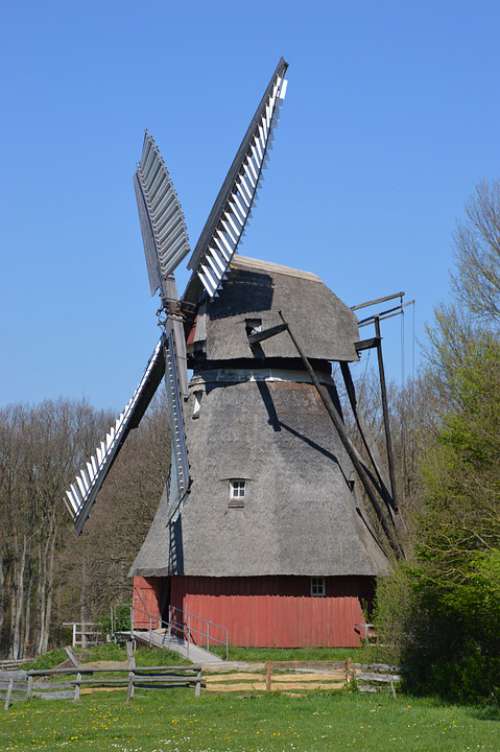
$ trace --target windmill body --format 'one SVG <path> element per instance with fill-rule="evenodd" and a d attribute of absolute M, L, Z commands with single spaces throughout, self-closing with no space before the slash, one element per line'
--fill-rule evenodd
<path fill-rule="evenodd" d="M 257 348 L 249 346 L 248 330 L 278 325 L 280 309 L 294 327 L 323 384 L 336 400 L 330 361 L 358 359 L 354 345 L 359 335 L 354 314 L 314 275 L 237 256 L 221 297 L 206 305 L 198 315 L 188 336 L 189 363 L 193 370 L 185 416 L 192 481 L 190 492 L 178 508 L 166 492 L 147 538 L 133 565 L 137 626 L 145 626 L 143 603 L 148 602 L 148 611 L 166 615 L 168 604 L 201 618 L 227 626 L 232 644 L 291 646 L 313 644 L 348 646 L 358 641 L 355 625 L 362 622 L 361 600 L 371 597 L 375 576 L 387 573 L 387 559 L 360 516 L 352 489 L 353 468 L 329 420 L 326 412 L 285 331 Z M 232 496 L 235 482 L 242 483 L 243 496 Z M 310 594 L 313 582 L 321 591 L 320 597 Z"/>
<path fill-rule="evenodd" d="M 388 572 L 388 560 L 379 536 L 361 505 L 361 496 L 367 495 L 396 554 L 400 551 L 393 538 L 394 515 L 391 500 L 377 467 L 367 467 L 346 434 L 331 365 L 339 362 L 354 411 L 356 402 L 348 364 L 358 359 L 359 335 L 356 315 L 313 274 L 236 255 L 257 194 L 286 87 L 286 62 L 280 59 L 219 192 L 187 266 L 193 271 L 183 296 L 179 299 L 173 272 L 190 250 L 184 216 L 167 168 L 152 137 L 147 133 L 134 181 L 151 292 L 160 294 L 162 336 L 130 401 L 67 492 L 65 501 L 80 534 L 108 473 L 130 430 L 137 426 L 162 378 L 165 382 L 171 441 L 171 465 L 169 479 L 151 528 L 133 564 L 135 629 L 150 628 L 175 614 L 181 622 L 195 618 L 224 626 L 233 644 L 289 646 L 310 645 L 347 646 L 360 644 L 356 625 L 364 621 L 360 602 L 372 598 L 375 578 Z"/>

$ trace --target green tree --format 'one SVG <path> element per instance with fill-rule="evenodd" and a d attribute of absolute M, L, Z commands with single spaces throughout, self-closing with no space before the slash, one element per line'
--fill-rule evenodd
<path fill-rule="evenodd" d="M 431 447 L 422 464 L 424 483 L 425 509 L 418 523 L 415 561 L 409 571 L 411 609 L 406 619 L 402 658 L 407 687 L 418 692 L 433 692 L 457 700 L 498 699 L 500 671 L 500 514 L 498 504 L 500 486 L 498 463 L 500 452 L 499 427 L 500 345 L 491 338 L 487 336 L 470 347 L 462 366 L 456 370 L 451 386 L 457 409 L 444 416 L 437 444 Z"/>
<path fill-rule="evenodd" d="M 500 668 L 500 596 L 499 442 L 500 344 L 498 339 L 500 300 L 500 182 L 480 185 L 466 208 L 465 220 L 459 227 L 455 240 L 457 266 L 452 279 L 454 301 L 436 310 L 434 324 L 428 328 L 427 365 L 417 384 L 417 398 L 426 403 L 430 432 L 417 423 L 412 427 L 417 433 L 419 475 L 416 524 L 412 525 L 412 560 L 395 568 L 394 574 L 378 587 L 376 620 L 383 642 L 392 646 L 392 657 L 401 660 L 407 687 L 415 692 L 434 693 L 457 700 L 498 699 Z"/>

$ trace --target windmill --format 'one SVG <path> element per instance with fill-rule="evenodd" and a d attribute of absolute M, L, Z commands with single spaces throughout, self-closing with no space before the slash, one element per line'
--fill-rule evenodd
<path fill-rule="evenodd" d="M 182 298 L 178 294 L 173 274 L 190 250 L 185 220 L 170 174 L 152 136 L 146 131 L 141 158 L 133 178 L 151 293 L 159 292 L 162 334 L 134 394 L 98 448 L 67 491 L 65 501 L 78 533 L 82 532 L 102 486 L 130 430 L 137 427 L 161 380 L 165 379 L 171 441 L 171 465 L 169 481 L 153 524 L 132 568 L 136 590 L 169 589 L 170 603 L 186 612 L 187 604 L 213 621 L 234 621 L 233 637 L 243 633 L 259 593 L 269 586 L 275 595 L 324 597 L 324 607 L 350 598 L 351 608 L 343 634 L 323 639 L 338 644 L 352 644 L 352 619 L 361 620 L 360 599 L 371 592 L 373 578 L 388 571 L 386 549 L 401 557 L 396 521 L 398 514 L 394 484 L 388 489 L 366 441 L 369 463 L 360 455 L 347 434 L 330 364 L 339 361 L 352 408 L 356 415 L 356 398 L 349 367 L 363 349 L 377 344 L 360 341 L 356 317 L 315 275 L 235 255 L 249 219 L 262 178 L 286 88 L 287 63 L 280 59 L 244 136 L 187 265 L 192 273 Z M 216 592 L 226 600 L 222 617 L 206 606 Z M 248 609 L 241 617 L 230 598 L 248 595 Z M 376 519 L 375 526 L 361 508 L 360 493 L 368 499 Z M 315 485 L 317 500 L 309 511 L 302 497 Z M 251 639 L 262 645 L 271 637 L 261 634 Z M 284 643 L 300 638 L 283 636 Z M 165 594 L 157 598 L 158 611 Z M 188 380 L 188 365 L 194 373 Z"/>

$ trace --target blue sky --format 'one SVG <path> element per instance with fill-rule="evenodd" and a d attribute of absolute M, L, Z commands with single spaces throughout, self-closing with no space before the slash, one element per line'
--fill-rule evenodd
<path fill-rule="evenodd" d="M 416 328 L 419 339 L 435 305 L 448 296 L 448 271 L 452 264 L 452 233 L 470 193 L 480 179 L 498 177 L 499 141 L 500 6 L 498 2 L 451 2 L 253 3 L 63 2 L 21 2 L 4 4 L 0 29 L 0 61 L 2 180 L 0 184 L 0 352 L 0 404 L 62 396 L 87 398 L 97 406 L 120 408 L 132 392 L 158 336 L 147 280 L 131 179 L 146 126 L 154 134 L 172 173 L 185 210 L 193 246 L 264 87 L 281 54 L 290 62 L 289 87 L 265 184 L 241 253 L 314 271 L 348 304 L 402 289 L 417 299 Z M 384 329 L 390 378 L 400 378 L 400 323 L 394 319 Z M 412 324 L 407 320 L 406 339 L 408 351 Z M 177 276 L 181 289 L 187 279 L 184 271 Z"/>

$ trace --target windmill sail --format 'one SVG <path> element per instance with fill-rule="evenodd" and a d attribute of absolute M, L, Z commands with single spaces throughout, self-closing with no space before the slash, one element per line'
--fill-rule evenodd
<path fill-rule="evenodd" d="M 189 488 L 189 466 L 183 410 L 182 384 L 179 376 L 184 372 L 179 364 L 174 327 L 172 321 L 167 326 L 167 334 L 165 344 L 165 381 L 170 419 L 170 426 L 172 446 L 171 460 L 174 472 L 171 474 L 171 491 L 175 493 L 176 498 L 179 502 Z M 172 485 L 173 480 L 175 481 L 175 489 Z"/>
<path fill-rule="evenodd" d="M 174 471 L 171 476 L 172 486 L 180 500 L 189 487 L 189 467 L 183 415 L 183 401 L 188 395 L 187 360 L 183 318 L 179 303 L 174 274 L 174 270 L 189 250 L 187 232 L 183 213 L 166 166 L 151 135 L 146 131 L 141 159 L 134 180 L 151 290 L 153 294 L 160 287 L 165 317 L 163 323 L 165 330 L 164 348 L 165 378 L 172 442 L 172 461 Z"/>
<path fill-rule="evenodd" d="M 152 354 L 140 383 L 122 412 L 94 453 L 75 479 L 66 492 L 65 502 L 75 525 L 76 532 L 80 534 L 89 516 L 98 494 L 130 430 L 137 427 L 151 400 L 165 372 L 165 360 L 162 340 L 160 340 Z"/>
<path fill-rule="evenodd" d="M 252 209 L 277 118 L 280 103 L 285 97 L 287 82 L 284 77 L 288 66 L 284 59 L 280 59 L 221 188 L 188 265 L 198 277 L 210 298 L 215 296 L 220 286 L 241 238 Z M 191 282 L 184 298 L 189 298 Z"/>
<path fill-rule="evenodd" d="M 146 130 L 141 158 L 134 179 L 134 186 L 138 208 L 151 292 L 152 296 L 161 287 L 163 291 L 163 284 L 190 250 L 188 235 L 184 215 L 170 175 L 153 137 Z"/>

